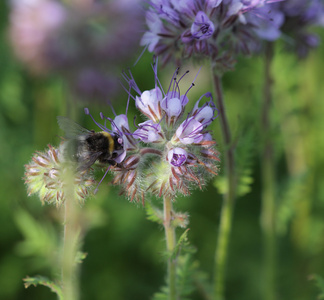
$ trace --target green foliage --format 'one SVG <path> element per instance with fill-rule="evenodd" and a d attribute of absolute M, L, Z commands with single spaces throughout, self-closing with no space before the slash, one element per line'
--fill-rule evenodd
<path fill-rule="evenodd" d="M 147 215 L 147 219 L 153 222 L 155 222 L 159 224 L 163 224 L 163 211 L 158 208 L 154 206 L 148 201 L 146 201 L 145 206 L 146 213 Z"/>
<path fill-rule="evenodd" d="M 63 300 L 63 296 L 62 291 L 59 285 L 53 282 L 47 278 L 42 276 L 36 276 L 34 277 L 27 277 L 23 279 L 25 288 L 27 288 L 31 286 L 32 285 L 36 287 L 38 285 L 42 285 L 47 287 L 53 292 L 57 294 L 59 300 Z"/>
<path fill-rule="evenodd" d="M 81 264 L 87 256 L 88 254 L 84 252 L 80 251 L 79 250 L 76 254 L 75 261 L 76 263 Z"/>
<path fill-rule="evenodd" d="M 237 196 L 243 196 L 251 192 L 251 186 L 254 181 L 253 174 L 253 170 L 255 158 L 257 151 L 256 134 L 254 126 L 241 131 L 238 141 L 235 152 L 235 159 L 237 167 L 238 184 L 237 189 Z"/>
<path fill-rule="evenodd" d="M 190 299 L 189 296 L 193 294 L 196 290 L 200 293 L 206 296 L 210 290 L 206 278 L 207 278 L 206 274 L 199 270 L 199 265 L 198 261 L 194 260 L 193 256 L 197 250 L 189 243 L 188 236 L 189 228 L 182 233 L 182 234 L 178 240 L 175 248 L 170 258 L 177 261 L 177 267 L 176 272 L 177 276 L 176 283 L 176 290 L 177 290 L 179 299 L 184 300 Z M 167 300 L 169 296 L 169 290 L 168 286 L 163 286 L 159 292 L 154 294 L 153 300 Z"/>
<path fill-rule="evenodd" d="M 178 262 L 179 266 L 177 271 L 178 281 L 178 289 L 180 296 L 181 294 L 181 299 L 190 299 L 188 298 L 195 290 L 196 286 L 196 279 L 198 271 L 199 264 L 197 261 L 193 261 L 192 255 L 188 253 L 185 254 L 181 256 L 180 255 Z"/>
<path fill-rule="evenodd" d="M 189 300 L 194 293 L 202 295 L 204 299 L 209 299 L 209 296 L 211 289 L 207 279 L 209 278 L 205 273 L 200 270 L 200 266 L 198 261 L 194 260 L 192 253 L 185 253 L 177 257 L 177 277 L 176 286 L 178 293 L 178 299 L 185 300 Z M 169 289 L 167 286 L 163 286 L 159 292 L 154 294 L 153 300 L 165 300 L 169 299 Z"/>
<path fill-rule="evenodd" d="M 171 255 L 171 259 L 175 259 L 179 256 L 181 251 L 188 252 L 194 252 L 194 250 L 192 246 L 191 247 L 188 239 L 188 235 L 189 229 L 188 227 L 182 234 L 178 240 L 176 245 L 173 251 L 170 255 Z"/>
<path fill-rule="evenodd" d="M 250 128 L 250 129 L 240 133 L 240 136 L 235 146 L 235 160 L 236 164 L 237 184 L 236 190 L 237 196 L 243 196 L 251 192 L 251 186 L 254 181 L 253 174 L 253 170 L 256 152 L 257 152 L 255 138 L 256 140 L 256 134 L 254 129 Z M 215 177 L 214 184 L 220 194 L 226 194 L 228 191 L 228 183 L 227 178 L 223 175 Z"/>
<path fill-rule="evenodd" d="M 296 214 L 297 204 L 301 199 L 308 201 L 307 196 L 307 187 L 309 183 L 307 179 L 308 175 L 307 174 L 303 174 L 299 176 L 291 177 L 285 182 L 281 186 L 277 197 L 278 201 L 277 215 L 276 230 L 281 235 L 287 234 L 288 226 L 293 218 Z"/>
<path fill-rule="evenodd" d="M 58 239 L 57 234 L 54 227 L 49 223 L 39 222 L 34 218 L 27 212 L 21 209 L 15 212 L 15 221 L 23 236 L 25 239 L 17 244 L 16 249 L 20 255 L 27 256 L 33 256 L 35 259 L 35 263 L 43 265 L 45 261 L 48 266 L 56 265 L 57 256 L 56 256 L 58 245 Z"/>
<path fill-rule="evenodd" d="M 161 291 L 154 294 L 152 300 L 168 300 L 169 298 L 169 288 L 165 286 L 164 285 L 161 289 Z"/>
<path fill-rule="evenodd" d="M 218 190 L 219 194 L 226 194 L 228 190 L 228 182 L 226 177 L 222 175 L 218 175 L 215 179 L 214 181 L 214 185 L 217 190 Z"/>
<path fill-rule="evenodd" d="M 324 299 L 324 279 L 320 276 L 315 274 L 310 277 L 311 280 L 315 281 L 315 283 L 317 287 L 318 288 L 320 293 L 317 298 L 317 299 L 321 300 Z"/>
<path fill-rule="evenodd" d="M 248 169 L 242 170 L 241 169 L 241 173 L 239 176 L 239 180 L 237 188 L 237 195 L 239 196 L 243 196 L 251 192 L 252 188 L 251 186 L 254 181 L 253 174 L 252 175 L 253 171 L 254 170 L 246 168 Z"/>

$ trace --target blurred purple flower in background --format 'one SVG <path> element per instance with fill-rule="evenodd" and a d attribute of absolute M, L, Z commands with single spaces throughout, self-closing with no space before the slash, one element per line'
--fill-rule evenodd
<path fill-rule="evenodd" d="M 53 0 L 12 0 L 12 12 L 10 18 L 11 27 L 10 28 L 10 36 L 14 51 L 18 58 L 30 68 L 34 73 L 43 73 L 47 71 L 50 66 L 50 62 L 46 59 L 45 54 L 46 48 L 50 38 L 64 23 L 67 18 L 67 12 L 61 3 Z"/>
<path fill-rule="evenodd" d="M 85 99 L 95 98 L 101 100 L 113 95 L 119 84 L 116 78 L 120 73 L 120 66 L 132 63 L 130 59 L 135 59 L 134 49 L 138 47 L 142 30 L 141 8 L 138 1 L 97 1 L 91 0 L 63 2 L 56 0 L 12 0 L 9 32 L 14 51 L 18 58 L 34 73 L 39 75 L 56 74 L 66 79 L 75 93 Z"/>
<path fill-rule="evenodd" d="M 147 46 L 149 51 L 154 53 L 162 57 L 164 64 L 171 59 L 175 59 L 178 64 L 181 59 L 193 56 L 198 57 L 204 56 L 209 57 L 215 62 L 223 60 L 223 64 L 230 68 L 229 61 L 226 59 L 238 53 L 248 54 L 254 51 L 260 47 L 261 40 L 257 33 L 258 28 L 262 26 L 262 29 L 274 32 L 278 36 L 277 30 L 281 23 L 267 16 L 266 12 L 270 10 L 274 2 L 278 2 L 279 0 L 266 1 L 256 0 L 252 1 L 228 0 L 185 0 L 181 1 L 171 0 L 152 0 L 146 14 L 146 21 L 148 29 L 142 37 L 141 44 Z M 268 38 L 265 34 L 263 38 Z M 271 35 L 270 39 L 274 39 Z"/>
<path fill-rule="evenodd" d="M 224 70 L 233 68 L 233 64 L 236 54 L 241 53 L 246 55 L 260 51 L 262 47 L 263 41 L 274 41 L 281 38 L 294 47 L 300 56 L 305 56 L 309 49 L 318 45 L 319 41 L 317 36 L 309 32 L 308 27 L 313 26 L 324 26 L 323 4 L 321 0 L 237 0 L 185 0 L 181 1 L 171 0 L 151 0 L 146 13 L 147 30 L 142 37 L 141 44 L 148 47 L 148 50 L 162 57 L 164 63 L 174 59 L 178 65 L 182 59 L 193 56 L 199 58 L 203 56 L 211 58 L 213 62 L 220 63 Z"/>
<path fill-rule="evenodd" d="M 320 0 L 286 0 L 286 1 L 277 6 L 279 11 L 284 14 L 284 22 L 281 28 L 282 34 L 282 39 L 286 42 L 287 46 L 296 51 L 299 57 L 304 57 L 308 54 L 309 50 L 319 45 L 319 37 L 315 34 L 311 32 L 311 29 L 317 26 L 324 27 L 324 3 Z"/>
<path fill-rule="evenodd" d="M 319 37 L 315 34 L 311 32 L 311 29 L 317 26 L 324 26 L 324 3 L 320 0 L 286 0 L 282 2 L 272 5 L 270 10 L 266 10 L 262 8 L 264 15 L 271 19 L 276 26 L 268 28 L 266 21 L 261 19 L 261 23 L 258 21 L 258 28 L 255 30 L 260 38 L 270 41 L 274 41 L 280 38 L 284 41 L 287 48 L 296 52 L 299 57 L 305 57 L 308 53 L 310 49 L 316 47 L 319 43 Z"/>

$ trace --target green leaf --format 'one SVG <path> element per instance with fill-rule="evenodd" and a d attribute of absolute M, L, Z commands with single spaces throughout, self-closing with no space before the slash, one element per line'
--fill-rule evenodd
<path fill-rule="evenodd" d="M 252 169 L 244 169 L 246 170 L 241 170 L 241 174 L 239 174 L 239 179 L 237 189 L 237 195 L 239 196 L 243 196 L 247 194 L 252 190 L 251 186 L 254 181 L 253 177 L 251 176 L 252 172 Z"/>
<path fill-rule="evenodd" d="M 308 190 L 308 186 L 310 181 L 309 174 L 305 173 L 298 176 L 290 177 L 285 181 L 282 182 L 278 195 L 279 203 L 278 201 L 277 216 L 276 229 L 278 233 L 282 235 L 286 233 L 288 229 L 290 223 L 293 218 L 296 214 L 298 202 L 308 198 L 309 197 Z"/>
<path fill-rule="evenodd" d="M 209 299 L 209 294 L 211 290 L 210 286 L 208 284 L 208 276 L 204 273 L 199 270 L 199 265 L 198 261 L 193 261 L 192 257 L 194 252 L 195 252 L 195 248 L 190 245 L 188 239 L 188 233 L 189 229 L 186 229 L 180 237 L 174 250 L 169 258 L 172 259 L 177 259 L 176 270 L 177 277 L 176 282 L 176 288 L 178 296 L 178 299 L 185 300 L 189 300 L 189 296 L 196 290 L 202 295 L 204 299 Z M 160 291 L 154 294 L 153 300 L 169 300 L 169 288 L 167 284 L 162 287 Z M 185 254 L 180 254 L 180 252 Z"/>
<path fill-rule="evenodd" d="M 148 201 L 145 203 L 145 207 L 148 221 L 149 220 L 155 222 L 159 224 L 163 225 L 163 211 L 158 208 L 154 206 L 149 202 Z"/>
<path fill-rule="evenodd" d="M 254 181 L 254 179 L 252 175 L 252 168 L 245 168 L 247 169 L 242 169 L 238 170 L 237 175 L 238 176 L 237 193 L 238 196 L 243 196 L 247 194 L 251 191 L 252 187 L 251 186 Z M 224 176 L 217 176 L 214 182 L 214 185 L 217 189 L 220 194 L 227 194 L 228 192 L 228 182 L 226 177 Z"/>
<path fill-rule="evenodd" d="M 257 153 L 257 145 L 256 139 L 257 141 L 256 135 L 257 136 L 256 130 L 254 127 L 253 129 L 249 127 L 244 130 L 241 134 L 237 147 L 235 154 L 237 169 L 238 184 L 237 189 L 237 195 L 242 197 L 247 194 L 251 191 L 251 186 L 254 181 L 252 174 L 253 174 L 253 168 L 255 161 L 255 157 Z"/>
<path fill-rule="evenodd" d="M 178 255 L 179 255 L 181 250 L 189 253 L 193 253 L 195 252 L 195 248 L 192 246 L 190 244 L 188 240 L 188 231 L 191 229 L 187 228 L 180 237 L 172 253 L 171 252 L 171 257 L 172 259 L 176 259 Z"/>
<path fill-rule="evenodd" d="M 17 226 L 25 239 L 16 245 L 16 250 L 20 255 L 25 256 L 31 256 L 35 257 L 38 261 L 38 263 L 52 265 L 56 261 L 57 257 L 56 255 L 58 246 L 58 239 L 57 234 L 53 226 L 49 223 L 40 223 L 31 215 L 25 210 L 20 209 L 15 211 L 14 218 Z"/>
<path fill-rule="evenodd" d="M 220 175 L 216 177 L 214 183 L 215 188 L 218 190 L 218 193 L 223 195 L 227 193 L 228 191 L 228 182 L 226 177 Z"/>
<path fill-rule="evenodd" d="M 31 286 L 32 284 L 33 286 L 42 285 L 48 287 L 52 292 L 56 293 L 60 300 L 63 300 L 63 296 L 62 292 L 61 287 L 47 278 L 39 275 L 40 276 L 32 277 L 27 277 L 23 279 L 25 288 L 27 288 Z"/>
<path fill-rule="evenodd" d="M 164 285 L 161 289 L 161 291 L 154 294 L 152 300 L 168 300 L 169 298 L 169 288 L 165 286 Z"/>

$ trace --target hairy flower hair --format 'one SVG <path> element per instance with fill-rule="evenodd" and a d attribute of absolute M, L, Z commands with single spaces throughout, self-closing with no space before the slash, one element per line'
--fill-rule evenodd
<path fill-rule="evenodd" d="M 33 155 L 32 160 L 28 165 L 24 165 L 26 170 L 24 178 L 27 186 L 28 195 L 37 194 L 39 197 L 42 203 L 55 204 L 58 208 L 65 200 L 65 183 L 63 174 L 66 172 L 66 168 L 71 168 L 70 164 L 67 165 L 62 158 L 58 149 L 56 149 L 50 145 L 48 145 L 48 149 L 43 152 L 37 152 Z M 94 181 L 88 170 L 77 172 L 75 172 L 74 185 L 74 199 L 80 203 L 83 203 L 85 199 L 89 196 L 89 189 L 93 186 Z"/>
<path fill-rule="evenodd" d="M 112 119 L 105 117 L 101 112 L 101 118 L 110 121 L 112 125 L 112 130 L 118 131 L 123 140 L 125 154 L 123 160 L 108 168 L 114 173 L 113 184 L 123 187 L 121 193 L 126 194 L 131 200 L 144 201 L 144 195 L 149 192 L 159 197 L 165 196 L 174 198 L 178 194 L 189 195 L 192 188 L 202 188 L 205 184 L 207 179 L 218 174 L 219 152 L 215 149 L 216 144 L 207 128 L 216 117 L 216 108 L 213 102 L 211 93 L 206 93 L 199 98 L 191 111 L 185 115 L 185 110 L 189 102 L 188 93 L 194 83 L 182 94 L 179 85 L 182 79 L 188 72 L 179 78 L 179 68 L 173 75 L 167 91 L 163 90 L 157 75 L 157 65 L 153 63 L 152 67 L 156 85 L 150 90 L 141 91 L 134 79 L 131 72 L 124 72 L 123 76 L 128 85 L 125 89 L 128 93 L 128 100 L 133 99 L 137 108 L 147 120 L 138 124 L 135 131 L 131 131 L 128 122 L 127 114 L 119 115 Z M 208 100 L 202 103 L 203 98 Z"/>

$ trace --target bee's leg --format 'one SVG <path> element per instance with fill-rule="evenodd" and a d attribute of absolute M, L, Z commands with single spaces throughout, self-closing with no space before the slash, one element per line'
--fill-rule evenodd
<path fill-rule="evenodd" d="M 114 167 L 122 168 L 122 164 L 120 164 L 113 160 L 108 160 L 107 162 Z"/>

